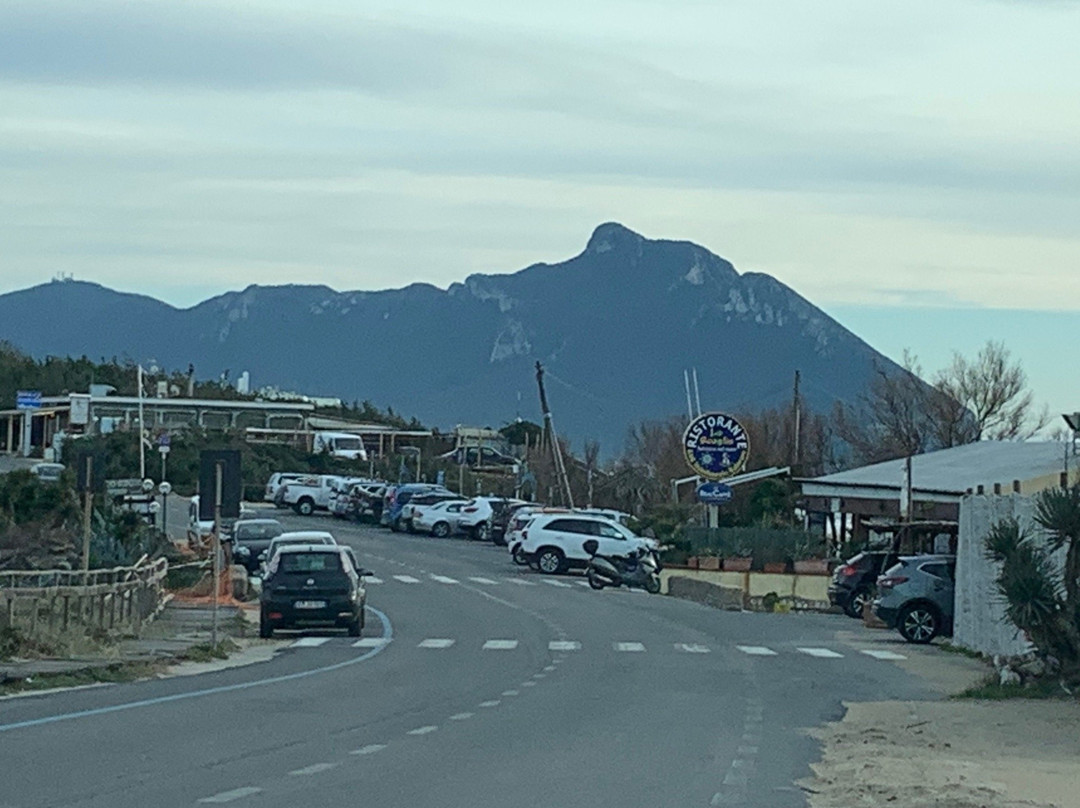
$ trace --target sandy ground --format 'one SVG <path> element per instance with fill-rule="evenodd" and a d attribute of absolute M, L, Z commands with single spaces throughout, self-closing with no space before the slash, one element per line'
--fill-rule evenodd
<path fill-rule="evenodd" d="M 1080 808 L 1080 702 L 1014 700 L 987 702 L 953 701 L 851 703 L 844 719 L 813 734 L 823 743 L 823 759 L 813 767 L 817 776 L 804 783 L 812 808 L 857 808 L 861 806 L 888 806 L 892 808 Z"/>

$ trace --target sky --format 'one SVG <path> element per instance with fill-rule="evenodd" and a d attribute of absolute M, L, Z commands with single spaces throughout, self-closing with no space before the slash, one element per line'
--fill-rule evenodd
<path fill-rule="evenodd" d="M 605 0 L 520 3 L 437 0 L 262 0 L 151 2 L 6 0 L 0 7 L 0 293 L 47 281 L 60 273 L 188 306 L 215 294 L 253 284 L 322 283 L 340 290 L 388 288 L 423 280 L 444 287 L 474 272 L 498 273 L 578 254 L 597 223 L 616 220 L 647 236 L 693 240 L 732 261 L 739 270 L 767 272 L 789 285 L 893 358 L 910 347 L 930 370 L 945 364 L 952 350 L 974 353 L 987 336 L 1003 341 L 1025 365 L 1038 398 L 1056 412 L 1080 408 L 1068 358 L 1080 301 L 1080 0 L 986 0 L 885 3 L 788 0 Z"/>

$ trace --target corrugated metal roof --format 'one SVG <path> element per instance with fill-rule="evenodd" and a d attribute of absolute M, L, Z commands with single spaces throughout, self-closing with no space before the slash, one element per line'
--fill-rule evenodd
<path fill-rule="evenodd" d="M 912 456 L 912 486 L 917 490 L 962 493 L 983 484 L 989 491 L 996 482 L 1007 488 L 1014 480 L 1027 481 L 1064 471 L 1066 444 L 1058 442 L 1024 442 L 984 441 Z M 888 487 L 900 490 L 906 458 L 901 458 L 803 481 L 807 485 L 820 484 L 840 486 Z M 1070 467 L 1075 467 L 1077 461 L 1070 457 Z"/>

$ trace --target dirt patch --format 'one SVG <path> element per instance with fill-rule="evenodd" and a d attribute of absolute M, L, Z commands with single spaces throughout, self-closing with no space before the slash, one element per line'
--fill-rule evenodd
<path fill-rule="evenodd" d="M 899 808 L 1076 808 L 1080 802 L 1080 704 L 1074 702 L 1017 700 L 1000 702 L 887 702 L 851 704 L 844 719 L 812 733 L 823 743 L 823 760 L 812 766 L 816 776 L 804 783 L 812 808 L 852 808 L 856 806 Z"/>

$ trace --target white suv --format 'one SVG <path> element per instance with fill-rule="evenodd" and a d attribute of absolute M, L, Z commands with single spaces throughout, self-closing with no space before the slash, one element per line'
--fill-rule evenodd
<path fill-rule="evenodd" d="M 641 548 L 656 549 L 656 543 L 651 540 L 636 536 L 627 528 L 607 518 L 574 513 L 538 514 L 522 532 L 522 540 L 518 552 L 535 568 L 546 574 L 555 574 L 563 572 L 570 568 L 585 568 L 590 557 L 583 548 L 583 543 L 589 539 L 596 539 L 599 543 L 598 554 L 606 556 L 625 556 Z"/>

